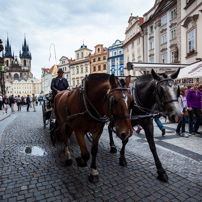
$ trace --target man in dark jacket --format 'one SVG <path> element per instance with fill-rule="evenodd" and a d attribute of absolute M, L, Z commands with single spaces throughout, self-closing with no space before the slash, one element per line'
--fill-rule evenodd
<path fill-rule="evenodd" d="M 27 112 L 29 112 L 30 100 L 30 98 L 28 94 L 26 100 L 27 108 Z"/>
<path fill-rule="evenodd" d="M 55 95 L 61 91 L 68 89 L 69 85 L 67 79 L 63 77 L 63 73 L 64 73 L 62 69 L 63 68 L 59 68 L 57 74 L 58 72 L 58 76 L 52 79 L 51 88 L 53 92 L 53 97 L 54 99 Z"/>

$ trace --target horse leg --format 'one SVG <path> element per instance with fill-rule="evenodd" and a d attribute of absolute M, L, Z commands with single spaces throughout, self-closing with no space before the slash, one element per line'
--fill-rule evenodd
<path fill-rule="evenodd" d="M 113 123 L 111 121 L 108 127 L 108 131 L 110 140 L 110 145 L 111 149 L 110 152 L 113 153 L 117 153 L 117 151 L 116 147 L 114 143 L 113 136 L 113 130 L 112 132 L 113 127 Z"/>
<path fill-rule="evenodd" d="M 124 167 L 128 165 L 127 164 L 125 157 L 125 147 L 128 141 L 128 138 L 126 141 L 122 141 L 122 148 L 120 152 L 119 165 L 124 166 Z"/>
<path fill-rule="evenodd" d="M 89 179 L 90 182 L 94 183 L 99 181 L 99 174 L 97 170 L 96 162 L 96 158 L 98 150 L 98 145 L 99 139 L 102 133 L 103 129 L 103 127 L 98 133 L 94 133 L 93 135 L 93 139 L 91 151 L 92 159 L 91 166 L 91 170 L 90 174 Z"/>
<path fill-rule="evenodd" d="M 62 135 L 62 139 L 65 145 L 65 165 L 67 166 L 71 166 L 72 164 L 71 154 L 70 153 L 68 148 L 69 140 L 69 139 L 66 134 L 66 129 L 64 124 L 60 127 L 60 131 Z"/>
<path fill-rule="evenodd" d="M 149 146 L 154 158 L 157 170 L 158 175 L 157 178 L 158 179 L 165 182 L 168 182 L 168 177 L 166 173 L 166 172 L 162 166 L 162 165 L 157 154 L 156 148 L 154 140 L 154 133 L 153 120 L 149 120 L 148 122 L 144 122 L 146 123 L 142 125 L 142 126 L 145 131 L 146 136 L 148 144 L 149 144 Z"/>
<path fill-rule="evenodd" d="M 86 135 L 82 132 L 78 131 L 74 133 L 76 134 L 75 135 L 78 143 L 80 147 L 81 153 L 81 157 L 78 157 L 76 158 L 77 164 L 79 167 L 85 167 L 87 166 L 87 162 L 90 158 L 90 155 L 88 149 L 87 149 L 84 137 Z"/>

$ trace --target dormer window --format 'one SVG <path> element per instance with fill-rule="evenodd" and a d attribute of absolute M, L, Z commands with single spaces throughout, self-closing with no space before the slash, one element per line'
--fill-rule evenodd
<path fill-rule="evenodd" d="M 83 51 L 81 54 L 81 58 L 85 57 L 84 56 Z"/>
<path fill-rule="evenodd" d="M 97 49 L 99 54 L 100 51 L 100 48 Z"/>

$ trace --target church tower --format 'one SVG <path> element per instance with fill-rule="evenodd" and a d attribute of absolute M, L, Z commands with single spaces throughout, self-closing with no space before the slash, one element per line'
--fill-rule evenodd
<path fill-rule="evenodd" d="M 27 71 L 31 72 L 31 58 L 32 60 L 31 54 L 29 50 L 29 46 L 27 45 L 26 38 L 24 38 L 24 44 L 22 46 L 22 54 L 20 50 L 19 56 L 21 60 L 21 64 L 22 70 L 29 70 Z"/>
<path fill-rule="evenodd" d="M 14 52 L 12 57 L 11 45 L 10 45 L 8 37 L 7 36 L 7 41 L 5 47 L 5 55 L 3 51 L 3 53 L 5 68 L 5 70 L 9 70 L 12 64 L 13 64 L 14 56 Z"/>

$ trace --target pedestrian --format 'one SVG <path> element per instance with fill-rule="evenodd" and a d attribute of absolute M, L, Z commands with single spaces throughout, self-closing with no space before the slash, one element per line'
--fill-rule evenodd
<path fill-rule="evenodd" d="M 39 99 L 40 105 L 41 105 L 42 100 L 41 95 Z"/>
<path fill-rule="evenodd" d="M 30 100 L 30 96 L 28 94 L 26 100 L 27 108 L 27 112 L 29 112 L 30 103 L 31 101 Z"/>
<path fill-rule="evenodd" d="M 3 100 L 2 94 L 0 94 L 0 110 L 2 110 Z"/>
<path fill-rule="evenodd" d="M 5 113 L 7 113 L 9 104 L 9 100 L 6 94 L 3 99 L 4 109 L 5 109 Z"/>
<path fill-rule="evenodd" d="M 36 95 L 36 106 L 38 106 L 38 97 Z"/>
<path fill-rule="evenodd" d="M 10 101 L 11 111 L 14 112 L 14 99 L 13 94 L 10 98 Z"/>
<path fill-rule="evenodd" d="M 164 136 L 166 131 L 165 132 L 165 128 L 159 119 L 160 118 L 154 118 L 154 120 L 159 128 L 162 132 L 162 136 Z M 157 114 L 159 111 L 156 111 Z"/>
<path fill-rule="evenodd" d="M 19 94 L 18 97 L 16 99 L 17 105 L 18 107 L 18 111 L 21 111 L 21 106 L 22 102 Z"/>
<path fill-rule="evenodd" d="M 32 98 L 33 97 L 29 96 L 30 100 L 30 108 L 32 108 Z"/>
<path fill-rule="evenodd" d="M 200 107 L 202 112 L 202 106 L 201 99 L 202 91 L 201 93 L 198 89 L 199 85 L 196 81 L 192 86 L 193 87 L 189 89 L 186 97 L 187 101 L 188 109 L 188 117 L 189 129 L 189 133 L 193 135 L 198 134 L 202 134 L 198 131 L 201 119 Z M 195 113 L 195 122 L 193 126 L 193 119 Z"/>
<path fill-rule="evenodd" d="M 33 93 L 32 101 L 33 105 L 33 112 L 36 112 L 36 107 L 35 109 L 36 103 L 36 97 Z"/>
<path fill-rule="evenodd" d="M 186 100 L 187 88 L 185 87 L 181 87 L 180 90 L 180 97 L 178 99 L 179 105 L 183 116 L 181 120 L 178 124 L 176 130 L 176 134 L 181 136 L 184 137 L 188 138 L 189 136 L 186 132 L 185 134 L 185 130 L 186 120 L 185 111 L 187 111 L 187 98 Z M 181 128 L 181 132 L 180 134 L 180 130 Z"/>

